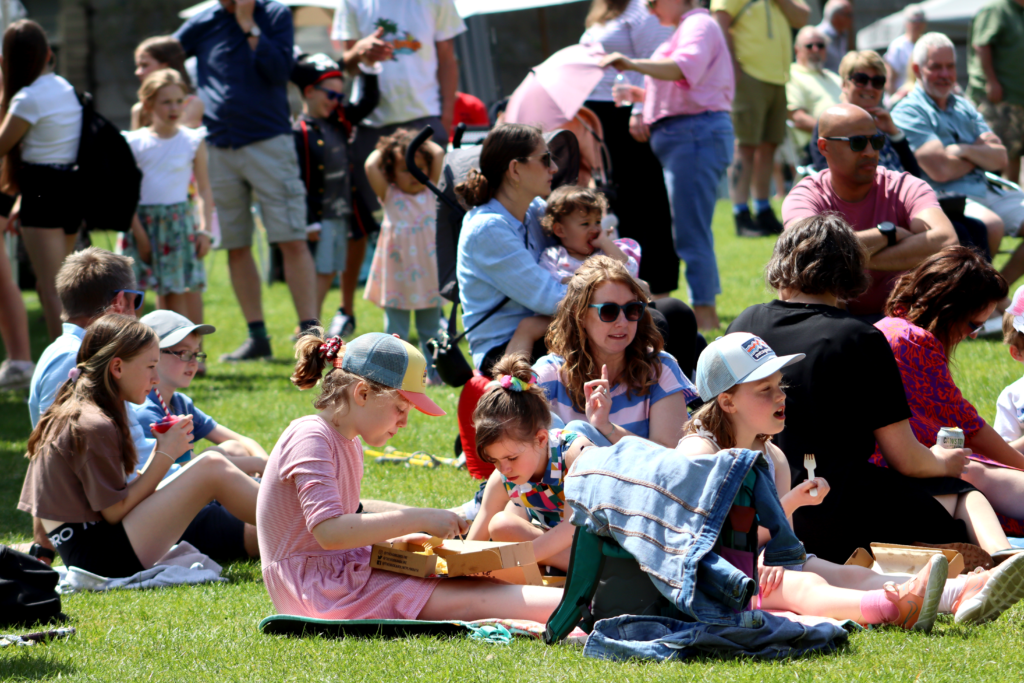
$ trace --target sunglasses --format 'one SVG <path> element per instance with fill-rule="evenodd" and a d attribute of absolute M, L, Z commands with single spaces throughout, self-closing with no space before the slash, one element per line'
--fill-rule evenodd
<path fill-rule="evenodd" d="M 649 11 L 653 11 L 653 10 L 657 3 L 657 0 L 646 0 L 646 6 Z"/>
<path fill-rule="evenodd" d="M 185 350 L 177 351 L 173 351 L 165 349 L 161 349 L 161 353 L 164 354 L 174 356 L 183 362 L 188 363 L 194 360 L 200 362 L 204 362 L 207 358 L 207 354 L 203 352 L 194 352 Z"/>
<path fill-rule="evenodd" d="M 826 49 L 826 43 L 822 42 L 812 42 L 814 43 L 809 43 L 804 46 L 807 49 L 815 49 L 822 50 Z"/>
<path fill-rule="evenodd" d="M 602 322 L 610 323 L 618 320 L 620 311 L 624 313 L 627 321 L 632 322 L 636 322 L 641 318 L 645 311 L 647 306 L 647 302 L 634 301 L 623 305 L 615 303 L 592 304 L 588 307 L 599 309 L 599 317 Z"/>
<path fill-rule="evenodd" d="M 545 168 L 550 168 L 553 162 L 552 152 L 547 151 L 538 155 L 533 155 L 517 158 L 520 161 L 528 161 L 536 157 Z"/>
<path fill-rule="evenodd" d="M 134 306 L 136 311 L 143 307 L 145 292 L 136 290 L 126 289 L 113 290 L 115 295 L 122 292 L 135 295 L 135 302 Z"/>
<path fill-rule="evenodd" d="M 855 72 L 850 75 L 849 80 L 859 87 L 865 87 L 870 83 L 874 89 L 883 89 L 887 81 L 887 77 L 883 75 L 871 76 L 862 72 Z"/>
<path fill-rule="evenodd" d="M 857 152 L 863 151 L 867 146 L 869 141 L 872 148 L 876 151 L 881 150 L 885 143 L 885 136 L 881 132 L 871 136 L 857 135 L 847 137 L 837 136 L 825 137 L 824 140 L 841 141 L 848 141 L 852 151 Z"/>
<path fill-rule="evenodd" d="M 314 89 L 324 93 L 331 100 L 337 102 L 342 102 L 345 96 L 343 92 L 338 92 L 319 86 L 314 86 Z"/>

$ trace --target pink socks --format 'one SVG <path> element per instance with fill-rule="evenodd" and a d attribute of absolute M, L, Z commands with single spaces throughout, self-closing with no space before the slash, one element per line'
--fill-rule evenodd
<path fill-rule="evenodd" d="M 891 623 L 899 618 L 899 610 L 897 604 L 889 599 L 884 588 L 865 592 L 861 600 L 860 608 L 865 624 L 876 624 Z"/>

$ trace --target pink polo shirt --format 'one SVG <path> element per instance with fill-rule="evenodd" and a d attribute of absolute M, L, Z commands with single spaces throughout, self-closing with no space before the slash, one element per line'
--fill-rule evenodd
<path fill-rule="evenodd" d="M 645 77 L 646 95 L 643 110 L 643 121 L 649 125 L 663 118 L 680 115 L 698 114 L 708 111 L 731 111 L 735 87 L 731 57 L 721 28 L 706 9 L 697 8 L 684 15 L 679 26 L 670 39 L 660 45 L 650 57 L 655 60 L 670 59 L 679 66 L 684 76 L 682 80 L 672 82 Z"/>

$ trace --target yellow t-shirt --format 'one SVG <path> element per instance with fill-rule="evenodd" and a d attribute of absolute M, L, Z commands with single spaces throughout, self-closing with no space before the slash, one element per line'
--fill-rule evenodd
<path fill-rule="evenodd" d="M 733 19 L 730 29 L 736 59 L 745 73 L 760 81 L 780 85 L 785 85 L 789 77 L 789 67 L 792 61 L 792 31 L 787 19 L 774 0 L 711 0 L 710 12 L 726 11 Z"/>
<path fill-rule="evenodd" d="M 790 112 L 801 108 L 816 119 L 829 107 L 839 102 L 842 91 L 842 81 L 838 74 L 827 69 L 816 71 L 794 62 L 790 69 L 790 79 L 786 86 L 787 108 Z M 792 131 L 794 143 L 801 148 L 810 142 L 810 133 L 793 127 Z"/>

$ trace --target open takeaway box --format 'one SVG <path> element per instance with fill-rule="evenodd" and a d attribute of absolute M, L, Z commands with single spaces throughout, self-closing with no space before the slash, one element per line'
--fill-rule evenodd
<path fill-rule="evenodd" d="M 526 542 L 514 543 L 479 541 L 443 540 L 433 536 L 429 541 L 422 544 L 403 542 L 373 544 L 371 551 L 370 567 L 423 578 L 429 577 L 448 578 L 471 576 L 480 576 L 496 579 L 507 583 L 523 585 L 547 585 L 534 556 L 532 543 Z"/>
<path fill-rule="evenodd" d="M 948 576 L 953 577 L 958 576 L 964 569 L 964 560 L 962 555 L 954 550 L 880 543 L 871 543 L 871 553 L 859 547 L 844 564 L 862 566 L 883 574 L 896 573 L 913 575 L 920 571 L 934 554 L 944 554 L 949 562 Z"/>

